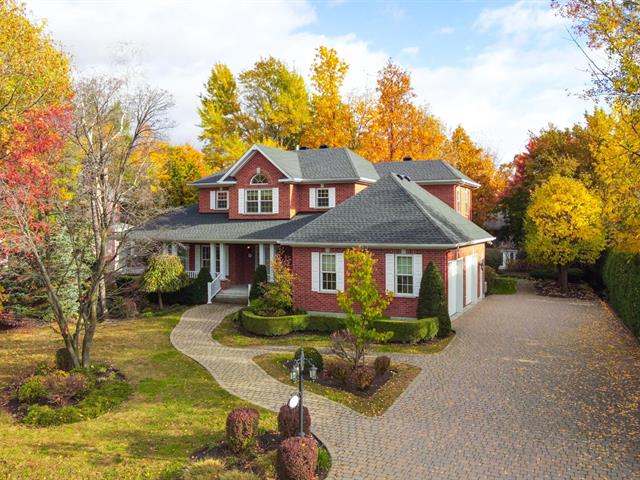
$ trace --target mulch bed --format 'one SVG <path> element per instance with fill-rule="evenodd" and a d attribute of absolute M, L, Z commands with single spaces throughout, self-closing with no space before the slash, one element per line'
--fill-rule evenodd
<path fill-rule="evenodd" d="M 198 461 L 208 459 L 217 459 L 226 463 L 227 459 L 233 458 L 233 468 L 248 472 L 256 472 L 256 459 L 270 452 L 277 450 L 283 438 L 278 432 L 269 431 L 258 436 L 255 447 L 245 452 L 238 454 L 231 451 L 228 446 L 226 440 L 222 440 L 217 444 L 212 447 L 205 447 L 194 452 L 189 458 L 193 461 Z M 322 472 L 317 470 L 315 479 L 322 480 L 327 477 L 327 472 Z M 318 444 L 319 448 L 324 446 L 321 441 L 314 436 Z"/>
<path fill-rule="evenodd" d="M 7 331 L 12 331 L 18 329 L 22 329 L 31 328 L 37 326 L 36 320 L 25 318 L 19 318 L 14 315 L 10 312 L 0 312 L 0 333 Z"/>
<path fill-rule="evenodd" d="M 320 385 L 344 391 L 363 398 L 370 398 L 394 376 L 397 373 L 392 366 L 384 375 L 376 375 L 372 385 L 366 390 L 359 390 L 354 385 L 347 381 L 341 381 L 333 378 L 327 373 L 328 369 L 325 367 L 314 382 Z M 293 359 L 284 363 L 284 367 L 290 371 L 293 366 Z M 310 381 L 307 375 L 305 375 L 305 381 Z M 327 360 L 327 362 L 331 362 L 333 360 Z"/>
<path fill-rule="evenodd" d="M 539 280 L 534 284 L 538 295 L 552 297 L 578 299 L 583 300 L 598 300 L 597 296 L 589 285 L 585 283 L 569 283 L 567 292 L 563 292 L 557 282 L 553 280 Z"/>

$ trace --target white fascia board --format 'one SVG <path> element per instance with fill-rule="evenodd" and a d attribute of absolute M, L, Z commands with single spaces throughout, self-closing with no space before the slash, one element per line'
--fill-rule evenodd
<path fill-rule="evenodd" d="M 353 183 L 357 182 L 368 183 L 375 183 L 376 180 L 365 178 L 342 178 L 338 179 L 334 178 L 330 179 L 310 179 L 292 178 L 290 179 L 280 179 L 279 182 L 284 183 L 314 184 L 323 183 Z"/>
<path fill-rule="evenodd" d="M 284 171 L 274 162 L 270 159 L 268 155 L 262 150 L 258 144 L 254 144 L 238 161 L 236 161 L 233 165 L 221 179 L 220 182 L 225 181 L 228 176 L 231 176 L 249 160 L 255 152 L 259 152 L 275 167 L 283 174 L 288 178 L 291 177 Z"/>
<path fill-rule="evenodd" d="M 349 242 L 345 243 L 335 242 L 322 243 L 308 242 L 294 242 L 280 241 L 279 244 L 290 246 L 303 247 L 312 247 L 317 248 L 326 247 L 347 248 L 359 246 L 383 249 L 439 249 L 439 250 L 456 248 L 489 242 L 495 240 L 495 237 L 489 237 L 489 238 L 454 244 L 387 244 L 358 242 Z"/>
<path fill-rule="evenodd" d="M 419 185 L 449 185 L 447 184 L 456 185 L 466 185 L 475 188 L 479 188 L 481 185 L 475 182 L 471 182 L 467 180 L 461 179 L 457 179 L 453 180 L 425 180 L 421 181 L 415 180 L 411 180 L 415 183 Z"/>

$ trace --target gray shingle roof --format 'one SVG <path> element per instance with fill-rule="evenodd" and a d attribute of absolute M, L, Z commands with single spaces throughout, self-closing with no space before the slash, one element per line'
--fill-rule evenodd
<path fill-rule="evenodd" d="M 373 180 L 377 180 L 379 176 L 373 165 L 362 157 L 347 148 L 324 148 L 322 149 L 314 149 L 300 150 L 295 152 L 298 156 L 302 173 L 302 178 L 306 180 L 353 179 L 358 179 L 363 178 Z"/>
<path fill-rule="evenodd" d="M 145 224 L 131 231 L 130 235 L 131 239 L 150 239 L 162 241 L 206 242 L 221 241 L 241 241 L 280 240 L 320 215 L 319 213 L 299 214 L 292 219 L 272 220 L 229 220 L 227 212 L 221 213 L 199 213 L 197 204 L 186 207 L 180 208 L 154 218 Z"/>
<path fill-rule="evenodd" d="M 393 174 L 388 174 L 369 187 L 292 233 L 283 240 L 285 244 L 347 244 L 424 245 L 456 245 L 492 239 L 492 235 L 482 229 L 415 183 Z"/>
<path fill-rule="evenodd" d="M 199 185 L 215 183 L 223 177 L 224 175 L 228 170 L 229 169 L 225 169 L 197 180 L 189 183 L 189 185 L 195 185 L 195 186 Z"/>
<path fill-rule="evenodd" d="M 425 182 L 462 181 L 479 186 L 479 184 L 443 160 L 413 160 L 411 161 L 383 162 L 375 163 L 375 168 L 380 176 L 392 173 L 409 176 L 414 182 Z"/>

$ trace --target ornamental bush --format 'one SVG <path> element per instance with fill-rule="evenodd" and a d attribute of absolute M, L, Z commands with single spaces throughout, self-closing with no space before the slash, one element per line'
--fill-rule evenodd
<path fill-rule="evenodd" d="M 490 267 L 497 271 L 502 264 L 502 251 L 497 249 L 486 249 L 485 254 L 485 265 Z"/>
<path fill-rule="evenodd" d="M 277 466 L 278 478 L 281 480 L 314 480 L 318 457 L 318 445 L 315 439 L 310 436 L 306 437 L 294 437 L 288 438 L 282 441 L 278 449 L 277 458 Z"/>
<path fill-rule="evenodd" d="M 280 409 L 278 416 L 278 430 L 282 437 L 285 438 L 295 436 L 300 432 L 299 423 L 299 406 L 293 409 L 285 404 Z M 303 429 L 304 433 L 308 435 L 310 434 L 311 419 L 308 408 L 304 407 L 303 414 L 304 412 Z"/>
<path fill-rule="evenodd" d="M 451 325 L 445 293 L 443 278 L 439 271 L 433 262 L 430 261 L 422 277 L 420 286 L 416 316 L 420 319 L 428 317 L 434 317 L 438 318 L 438 337 L 444 337 L 448 336 L 451 330 Z"/>
<path fill-rule="evenodd" d="M 374 367 L 375 371 L 378 376 L 384 375 L 389 369 L 391 364 L 391 359 L 387 356 L 377 356 L 374 361 Z"/>
<path fill-rule="evenodd" d="M 35 404 L 46 401 L 47 395 L 47 391 L 43 384 L 41 376 L 33 376 L 25 381 L 19 388 L 17 393 L 18 401 L 22 404 Z"/>
<path fill-rule="evenodd" d="M 423 318 L 416 320 L 403 320 L 385 319 L 377 320 L 374 324 L 375 329 L 380 332 L 391 332 L 392 334 L 390 341 L 404 343 L 416 343 L 433 338 L 439 333 L 439 325 L 438 318 L 433 318 Z"/>
<path fill-rule="evenodd" d="M 263 286 L 268 280 L 268 275 L 267 270 L 265 265 L 259 265 L 254 272 L 250 292 L 249 297 L 251 300 L 256 299 L 262 297 L 263 293 L 264 293 Z"/>
<path fill-rule="evenodd" d="M 337 361 L 331 361 L 327 366 L 327 372 L 330 377 L 340 382 L 344 383 L 346 380 L 351 370 L 351 366 L 345 362 L 339 360 Z"/>
<path fill-rule="evenodd" d="M 252 408 L 236 408 L 229 413 L 226 420 L 226 437 L 227 443 L 232 451 L 236 453 L 240 453 L 244 449 L 254 444 L 258 432 L 259 414 L 257 410 Z"/>
<path fill-rule="evenodd" d="M 304 368 L 304 373 L 308 374 L 311 366 L 314 365 L 317 369 L 318 373 L 323 370 L 324 365 L 323 358 L 319 351 L 317 349 L 310 347 L 305 347 L 304 350 L 305 361 Z M 299 359 L 300 357 L 301 348 L 297 349 L 294 355 L 294 360 Z"/>
<path fill-rule="evenodd" d="M 142 277 L 141 287 L 143 291 L 151 293 L 156 292 L 158 296 L 158 303 L 160 308 L 163 308 L 163 304 L 162 293 L 175 292 L 187 285 L 189 281 L 180 258 L 174 255 L 163 255 L 152 256 L 148 261 L 147 267 Z"/>
<path fill-rule="evenodd" d="M 359 390 L 364 391 L 371 387 L 375 378 L 375 371 L 372 367 L 368 366 L 361 366 L 356 368 L 350 373 L 349 378 L 349 382 L 353 385 Z"/>

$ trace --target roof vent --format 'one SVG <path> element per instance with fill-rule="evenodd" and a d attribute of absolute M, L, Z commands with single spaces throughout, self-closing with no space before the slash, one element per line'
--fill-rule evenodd
<path fill-rule="evenodd" d="M 328 147 L 328 145 L 326 144 L 322 144 L 318 147 L 321 149 L 327 149 Z"/>
<path fill-rule="evenodd" d="M 413 160 L 411 156 L 405 156 L 404 158 L 403 156 L 403 161 L 411 161 Z"/>

